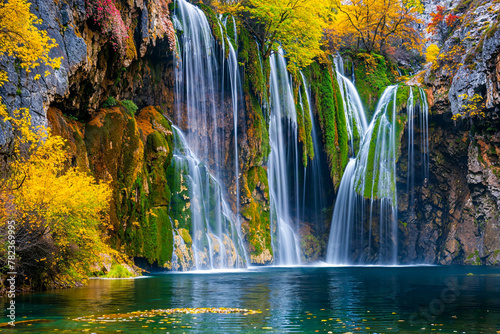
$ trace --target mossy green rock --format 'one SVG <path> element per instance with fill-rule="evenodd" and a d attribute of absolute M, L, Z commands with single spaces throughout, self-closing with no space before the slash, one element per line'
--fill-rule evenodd
<path fill-rule="evenodd" d="M 241 209 L 242 221 L 241 225 L 244 238 L 249 248 L 250 259 L 253 264 L 267 264 L 273 261 L 273 256 L 271 242 L 270 203 L 267 173 L 263 166 L 253 167 L 243 175 L 243 180 L 242 197 L 247 199 L 246 202 L 241 204 Z"/>
<path fill-rule="evenodd" d="M 76 161 L 76 165 L 90 171 L 100 182 L 109 182 L 113 192 L 109 215 L 112 229 L 106 232 L 111 238 L 112 246 L 123 251 L 129 256 L 142 257 L 153 263 L 163 266 L 171 260 L 173 240 L 172 227 L 168 213 L 171 197 L 171 191 L 165 175 L 172 158 L 172 134 L 170 122 L 155 108 L 147 107 L 140 111 L 136 117 L 122 106 L 103 108 L 86 124 L 68 120 L 56 109 L 52 110 L 50 121 L 55 133 L 64 137 L 70 144 L 70 151 L 80 159 Z"/>
<path fill-rule="evenodd" d="M 324 148 L 326 152 L 330 169 L 330 175 L 336 188 L 339 186 L 343 173 L 344 168 L 347 164 L 349 151 L 348 146 L 348 138 L 345 115 L 339 86 L 332 70 L 331 64 L 320 64 L 316 62 L 311 64 L 306 72 L 311 86 L 312 98 L 323 136 Z"/>

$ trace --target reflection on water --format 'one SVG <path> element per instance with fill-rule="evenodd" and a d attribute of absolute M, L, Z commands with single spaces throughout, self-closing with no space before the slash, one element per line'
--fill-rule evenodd
<path fill-rule="evenodd" d="M 115 333 L 120 330 L 125 333 L 216 333 L 253 332 L 258 333 L 321 332 L 344 333 L 436 332 L 445 333 L 495 333 L 500 330 L 500 269 L 480 267 L 316 267 L 275 268 L 265 267 L 247 271 L 205 274 L 164 274 L 137 280 L 92 280 L 87 287 L 18 296 L 16 300 L 18 320 L 45 319 L 49 322 L 18 324 L 15 331 L 24 333 L 63 332 Z M 77 322 L 72 320 L 80 316 L 126 313 L 141 310 L 176 308 L 199 308 L 216 307 L 259 309 L 262 313 L 253 315 L 233 314 L 176 314 L 126 322 L 100 323 Z M 5 327 L 0 327 L 2 333 L 15 332 Z"/>

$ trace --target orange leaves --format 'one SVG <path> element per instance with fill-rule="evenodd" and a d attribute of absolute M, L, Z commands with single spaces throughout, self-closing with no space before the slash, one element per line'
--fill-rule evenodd
<path fill-rule="evenodd" d="M 421 37 L 419 32 L 413 27 L 421 21 L 415 16 L 421 9 L 421 5 L 419 1 L 406 2 L 398 0 L 353 0 L 348 2 L 335 1 L 336 14 L 333 20 L 331 29 L 343 35 L 343 40 L 351 39 L 359 43 L 358 47 L 363 48 L 369 52 L 379 49 L 381 51 L 393 44 L 404 44 L 410 49 L 421 49 Z"/>
<path fill-rule="evenodd" d="M 427 29 L 428 32 L 434 35 L 438 35 L 438 36 L 442 41 L 447 36 L 449 31 L 453 26 L 459 17 L 453 14 L 445 15 L 445 8 L 442 6 L 436 6 L 436 13 L 429 13 L 432 19 L 430 23 L 428 24 Z"/>

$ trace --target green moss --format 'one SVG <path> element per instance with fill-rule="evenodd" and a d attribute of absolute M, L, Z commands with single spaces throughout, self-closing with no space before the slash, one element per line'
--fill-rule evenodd
<path fill-rule="evenodd" d="M 189 231 L 183 228 L 180 228 L 177 230 L 179 234 L 183 240 L 184 242 L 188 247 L 192 245 L 192 239 L 190 234 Z"/>
<path fill-rule="evenodd" d="M 172 250 L 172 229 L 168 214 L 168 209 L 170 202 L 170 188 L 165 175 L 172 158 L 172 137 L 170 124 L 166 118 L 153 110 L 146 119 L 141 119 L 142 124 L 150 123 L 147 127 L 154 128 L 162 127 L 161 131 L 153 130 L 146 138 L 144 143 L 136 121 L 122 104 L 121 109 L 104 110 L 100 122 L 92 122 L 86 126 L 85 137 L 85 143 L 89 154 L 90 164 L 98 175 L 111 175 L 113 194 L 110 216 L 112 222 L 115 227 L 112 237 L 114 246 L 124 249 L 128 255 L 144 257 L 151 263 L 157 262 L 160 266 L 171 260 Z"/>
<path fill-rule="evenodd" d="M 270 220 L 270 215 L 268 206 L 269 200 L 267 172 L 263 167 L 258 166 L 250 168 L 247 173 L 243 174 L 243 192 L 246 197 L 251 198 L 251 202 L 242 205 L 241 213 L 248 221 L 248 230 L 246 234 L 246 240 L 249 245 L 251 256 L 259 256 L 266 248 L 272 255 Z M 257 188 L 258 183 L 265 185 L 264 187 Z M 256 195 L 254 198 L 254 192 Z"/>
<path fill-rule="evenodd" d="M 485 35 L 487 39 L 492 38 L 498 29 L 499 27 L 499 23 L 497 20 L 492 26 L 487 29 Z"/>
<path fill-rule="evenodd" d="M 253 166 L 262 164 L 267 158 L 270 152 L 270 148 L 267 117 L 266 109 L 269 104 L 268 97 L 268 80 L 270 71 L 269 62 L 268 60 L 261 67 L 261 62 L 260 53 L 257 44 L 253 38 L 243 25 L 239 25 L 240 32 L 238 36 L 239 47 L 238 60 L 244 71 L 244 77 L 243 86 L 246 108 L 246 133 L 248 140 L 248 145 L 250 152 L 249 156 L 243 169 L 247 169 Z"/>
<path fill-rule="evenodd" d="M 136 112 L 138 109 L 137 105 L 132 101 L 130 100 L 124 100 L 120 101 L 120 103 L 131 116 L 134 116 Z"/>
<path fill-rule="evenodd" d="M 115 98 L 113 97 L 108 97 L 106 101 L 104 102 L 102 106 L 106 108 L 108 108 L 113 107 L 117 105 L 117 102 Z"/>
<path fill-rule="evenodd" d="M 302 144 L 302 150 L 303 154 L 302 159 L 304 167 L 307 167 L 308 159 L 313 160 L 314 158 L 314 150 L 312 138 L 311 136 L 312 132 L 312 122 L 309 111 L 309 104 L 307 100 L 306 91 L 301 78 L 294 77 L 294 92 L 296 108 L 297 117 L 298 133 L 298 139 Z"/>
<path fill-rule="evenodd" d="M 454 13 L 456 14 L 458 13 L 462 13 L 466 11 L 470 6 L 473 0 L 461 0 L 458 4 L 454 9 Z"/>
<path fill-rule="evenodd" d="M 270 72 L 270 64 L 268 59 L 262 64 L 260 52 L 256 42 L 249 32 L 245 29 L 243 25 L 240 25 L 240 33 L 238 37 L 239 45 L 238 61 L 244 68 L 245 73 L 244 90 L 246 92 L 253 93 L 258 99 L 259 105 L 268 105 L 268 80 Z"/>
<path fill-rule="evenodd" d="M 373 192 L 373 197 L 377 196 L 379 170 L 378 165 L 378 161 L 375 160 L 376 156 L 376 149 L 377 137 L 380 124 L 382 118 L 380 116 L 376 122 L 374 128 L 371 139 L 370 140 L 370 144 L 367 162 L 365 174 L 365 183 L 364 185 L 360 183 L 356 185 L 357 192 L 359 193 L 363 192 L 363 196 L 366 198 L 371 198 Z M 364 189 L 360 188 L 364 186 Z"/>
<path fill-rule="evenodd" d="M 317 111 L 319 121 L 323 136 L 324 146 L 328 159 L 330 170 L 330 174 L 336 187 L 340 184 L 341 177 L 348 160 L 348 139 L 345 116 L 339 87 L 337 81 L 333 76 L 330 65 L 321 65 L 315 62 L 310 65 L 307 75 L 311 84 L 312 97 Z"/>
<path fill-rule="evenodd" d="M 353 54 L 351 56 L 353 60 L 355 68 L 356 86 L 361 99 L 367 110 L 368 116 L 372 115 L 375 110 L 378 101 L 386 87 L 395 81 L 395 77 L 388 68 L 392 66 L 383 56 L 373 53 L 370 54 L 364 53 Z"/>
<path fill-rule="evenodd" d="M 204 12 L 207 19 L 211 28 L 212 33 L 216 41 L 221 47 L 229 42 L 227 38 L 226 28 L 221 24 L 215 12 L 208 6 L 198 2 L 197 6 Z M 225 57 L 227 58 L 229 54 L 229 49 L 227 46 L 225 49 L 226 52 Z"/>

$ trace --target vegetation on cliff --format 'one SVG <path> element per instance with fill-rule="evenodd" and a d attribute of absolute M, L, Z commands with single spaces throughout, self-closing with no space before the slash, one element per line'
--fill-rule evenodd
<path fill-rule="evenodd" d="M 330 10 L 328 1 L 321 1 L 305 0 L 292 2 L 280 0 L 269 1 L 265 0 L 246 0 L 223 6 L 222 10 L 238 15 L 258 41 L 263 60 L 268 59 L 272 52 L 277 52 L 280 47 L 284 50 L 289 61 L 288 65 L 291 69 L 302 68 L 306 66 L 323 53 L 321 46 L 323 31 L 326 26 Z"/>
<path fill-rule="evenodd" d="M 10 165 L 4 167 L 4 176 L 1 197 L 1 209 L 2 253 L 7 254 L 6 244 L 8 221 L 14 221 L 15 231 L 15 267 L 7 271 L 17 271 L 18 275 L 24 279 L 25 284 L 38 288 L 52 286 L 70 286 L 92 274 L 99 273 L 104 254 L 115 254 L 104 241 L 106 231 L 110 228 L 107 216 L 111 191 L 107 183 L 98 184 L 93 177 L 81 170 L 67 165 L 68 155 L 63 138 L 52 134 L 50 129 L 41 126 L 33 128 L 29 114 L 26 110 L 22 110 L 11 117 L 3 118 L 11 124 L 14 137 L 9 155 Z M 3 263 L 2 272 L 8 268 L 7 263 Z M 7 256 L 2 258 L 7 261 Z"/>
<path fill-rule="evenodd" d="M 312 97 L 314 102 L 323 136 L 324 145 L 327 156 L 330 169 L 330 174 L 336 187 L 339 185 L 345 167 L 348 161 L 348 139 L 345 116 L 340 90 L 338 83 L 333 73 L 331 65 L 327 64 L 312 63 L 309 68 L 308 74 L 311 84 Z"/>
<path fill-rule="evenodd" d="M 373 0 L 365 1 L 357 0 L 348 2 L 333 0 L 334 15 L 328 34 L 332 42 L 338 46 L 343 44 L 351 49 L 363 49 L 368 52 L 377 51 L 381 53 L 390 52 L 401 45 L 408 50 L 421 50 L 422 45 L 420 32 L 416 29 L 421 22 L 417 15 L 422 12 L 423 6 L 419 0 L 401 1 L 389 1 Z"/>

